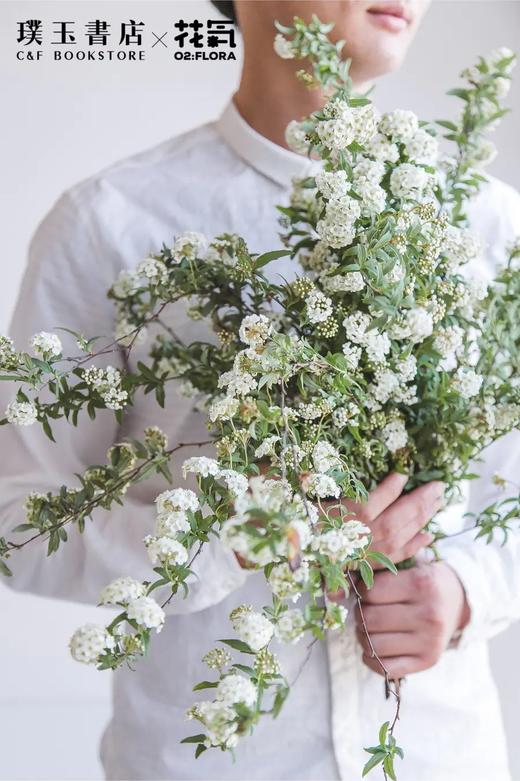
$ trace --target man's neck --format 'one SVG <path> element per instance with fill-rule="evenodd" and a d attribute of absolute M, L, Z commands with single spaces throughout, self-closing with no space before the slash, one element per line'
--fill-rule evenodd
<path fill-rule="evenodd" d="M 287 147 L 285 139 L 285 130 L 289 122 L 295 119 L 299 120 L 323 105 L 323 95 L 320 89 L 309 90 L 297 79 L 295 73 L 298 67 L 294 60 L 281 61 L 279 58 L 259 61 L 253 54 L 245 58 L 240 85 L 234 97 L 234 102 L 240 114 L 251 127 L 270 141 L 283 147 Z"/>
<path fill-rule="evenodd" d="M 291 120 L 299 120 L 322 107 L 324 102 L 323 92 L 319 89 L 308 89 L 296 76 L 296 71 L 302 66 L 295 60 L 282 60 L 274 54 L 262 57 L 247 47 L 240 84 L 233 98 L 236 107 L 243 118 L 253 129 L 272 142 L 286 148 L 285 129 Z M 356 89 L 360 91 L 365 88 L 356 85 Z"/>

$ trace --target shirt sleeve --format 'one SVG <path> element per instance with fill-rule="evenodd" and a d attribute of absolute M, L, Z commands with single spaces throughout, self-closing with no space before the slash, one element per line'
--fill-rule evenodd
<path fill-rule="evenodd" d="M 121 268 L 120 259 L 78 200 L 69 192 L 62 196 L 38 228 L 31 242 L 28 262 L 11 327 L 11 335 L 18 350 L 27 350 L 33 333 L 64 326 L 89 336 L 97 335 L 110 336 L 114 328 L 112 304 L 105 295 Z M 153 503 L 136 499 L 130 487 L 123 504 L 108 511 L 97 509 L 81 535 L 73 525 L 68 527 L 69 538 L 56 553 L 46 557 L 46 542 L 38 540 L 13 553 L 9 561 L 14 576 L 3 580 L 12 587 L 46 596 L 97 603 L 101 588 L 117 576 L 126 575 L 151 580 L 154 576 L 142 539 L 153 530 L 155 511 Z M 0 439 L 3 456 L 0 468 L 0 536 L 13 539 L 12 528 L 25 521 L 24 500 L 30 492 L 57 492 L 62 485 L 74 486 L 74 473 L 82 473 L 89 465 L 106 463 L 106 451 L 120 436 L 114 413 L 102 409 L 94 421 L 81 412 L 77 428 L 63 420 L 53 421 L 54 444 L 47 438 L 38 424 L 28 427 L 9 425 L 0 428 Z M 198 611 L 217 603 L 243 584 L 248 574 L 240 568 L 233 553 L 224 549 L 217 539 L 211 539 L 194 562 L 189 597 L 174 597 L 168 607 L 168 613 L 186 613 Z M 12 382 L 0 382 L 0 410 L 5 409 L 16 393 Z M 66 356 L 79 354 L 74 339 L 58 330 Z M 122 366 L 122 356 L 116 351 L 102 360 L 96 358 L 96 365 Z"/>
<path fill-rule="evenodd" d="M 486 544 L 485 537 L 475 540 L 476 532 L 469 530 L 462 535 L 444 540 L 440 545 L 441 556 L 457 573 L 465 590 L 471 614 L 469 623 L 463 631 L 459 645 L 465 645 L 473 640 L 487 639 L 504 630 L 512 623 L 520 618 L 520 518 L 511 522 L 511 532 L 505 544 L 500 530 L 496 531 L 492 543 Z M 516 485 L 520 471 L 520 431 L 514 431 L 492 445 L 485 451 L 484 460 L 475 466 L 479 476 L 470 487 L 469 512 L 478 513 L 496 501 L 501 501 L 514 493 L 514 488 L 502 490 L 494 484 L 492 478 L 495 473 Z"/>
<path fill-rule="evenodd" d="M 500 530 L 496 533 L 493 542 L 486 544 L 485 539 L 475 540 L 475 533 L 468 531 L 459 536 L 443 541 L 440 546 L 441 554 L 458 575 L 464 587 L 471 612 L 470 622 L 462 633 L 458 646 L 465 645 L 473 640 L 480 640 L 492 637 L 520 618 L 520 519 L 512 521 L 512 531 L 504 545 Z M 470 209 L 470 221 L 484 242 L 488 277 L 494 275 L 496 267 L 504 262 L 508 245 L 520 235 L 520 195 L 511 187 L 492 177 Z M 500 501 L 514 494 L 520 472 L 520 431 L 514 431 L 487 448 L 473 470 L 480 477 L 470 483 L 469 512 L 478 513 L 496 501 Z M 493 483 L 494 473 L 512 482 L 509 488 L 502 490 Z"/>

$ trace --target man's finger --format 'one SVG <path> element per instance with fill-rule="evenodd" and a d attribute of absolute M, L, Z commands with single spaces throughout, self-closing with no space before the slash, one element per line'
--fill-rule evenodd
<path fill-rule="evenodd" d="M 372 526 L 372 544 L 375 550 L 379 540 L 383 540 L 388 545 L 391 539 L 396 552 L 405 544 L 420 530 L 421 530 L 443 505 L 444 497 L 444 487 L 442 483 L 432 482 L 417 489 L 406 495 L 399 498 L 376 519 Z"/>
<path fill-rule="evenodd" d="M 386 476 L 370 494 L 366 503 L 362 504 L 363 510 L 363 517 L 369 520 L 375 519 L 400 496 L 408 480 L 408 476 L 397 472 L 393 472 Z"/>
<path fill-rule="evenodd" d="M 428 665 L 421 657 L 413 656 L 399 656 L 395 657 L 382 658 L 381 660 L 391 680 L 397 680 L 405 677 L 410 674 L 426 669 Z M 367 667 L 379 674 L 385 676 L 377 659 L 370 656 L 364 653 L 362 658 Z"/>
<path fill-rule="evenodd" d="M 412 655 L 418 654 L 425 649 L 422 648 L 420 635 L 416 632 L 391 632 L 370 634 L 370 640 L 361 627 L 357 627 L 356 631 L 357 637 L 365 653 L 369 655 L 373 649 L 380 658 L 388 657 Z"/>
<path fill-rule="evenodd" d="M 366 626 L 371 635 L 381 632 L 386 632 L 413 631 L 422 625 L 421 611 L 414 605 L 397 603 L 390 606 L 384 605 L 370 605 L 366 604 L 362 606 L 363 615 Z M 357 626 L 362 626 L 362 622 L 359 608 L 356 604 L 354 611 L 354 616 Z"/>
<path fill-rule="evenodd" d="M 396 575 L 390 572 L 376 572 L 374 580 L 374 585 L 369 590 L 361 581 L 357 587 L 363 601 L 368 604 L 378 604 L 409 603 L 415 601 L 415 593 L 413 585 L 413 569 L 409 570 L 402 570 Z"/>

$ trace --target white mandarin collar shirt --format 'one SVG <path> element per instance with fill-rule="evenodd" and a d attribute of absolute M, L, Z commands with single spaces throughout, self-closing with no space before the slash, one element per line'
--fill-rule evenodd
<path fill-rule="evenodd" d="M 220 751 L 208 751 L 195 762 L 191 746 L 178 743 L 194 729 L 183 717 L 196 698 L 191 686 L 209 675 L 200 659 L 221 637 L 230 636 L 229 611 L 242 602 L 259 608 L 270 601 L 262 573 L 245 573 L 217 541 L 212 541 L 196 561 L 197 575 L 187 599 L 172 600 L 164 631 L 153 640 L 148 658 L 138 663 L 134 671 L 122 669 L 113 674 L 114 714 L 102 740 L 102 760 L 109 779 L 359 779 L 366 757 L 361 748 L 373 744 L 379 725 L 391 715 L 392 703 L 384 699 L 382 678 L 364 667 L 352 627 L 315 646 L 278 720 L 265 719 L 238 748 L 236 763 Z M 64 325 L 89 335 L 113 333 L 115 310 L 104 294 L 123 268 L 133 268 L 149 251 L 156 251 L 180 232 L 196 229 L 211 237 L 223 232 L 238 232 L 255 252 L 280 247 L 275 205 L 287 203 L 291 177 L 309 172 L 310 161 L 273 144 L 251 129 L 230 103 L 220 119 L 116 164 L 65 192 L 39 226 L 31 242 L 29 260 L 11 329 L 17 348 L 27 348 L 32 333 Z M 476 543 L 463 535 L 444 544 L 443 553 L 464 583 L 473 616 L 457 649 L 446 651 L 435 668 L 410 676 L 404 684 L 402 714 L 397 733 L 406 755 L 398 770 L 401 781 L 501 781 L 509 778 L 498 699 L 489 669 L 486 640 L 520 616 L 520 546 L 516 534 L 506 547 Z M 24 520 L 23 500 L 30 491 L 56 491 L 92 463 L 103 463 L 108 446 L 126 436 L 142 437 L 144 426 L 155 423 L 168 432 L 170 443 L 207 439 L 203 416 L 192 411 L 192 403 L 169 386 L 163 411 L 150 396 L 139 395 L 119 428 L 109 410 L 101 412 L 95 422 L 82 415 L 77 429 L 57 421 L 55 445 L 37 428 L 0 428 L 1 451 L 10 455 L 0 466 L 0 535 Z M 97 512 L 82 536 L 72 529 L 69 541 L 50 559 L 42 547 L 29 546 L 13 560 L 12 587 L 66 599 L 97 603 L 100 589 L 118 575 L 150 578 L 151 568 L 141 539 L 153 529 L 155 497 L 167 485 L 155 477 L 128 490 L 124 507 Z M 520 199 L 512 189 L 494 179 L 484 190 L 473 208 L 473 221 L 487 246 L 485 260 L 475 272 L 489 274 L 503 258 L 503 245 L 520 231 Z M 518 473 L 519 435 L 491 448 L 479 468 L 483 478 L 471 485 L 467 507 L 478 509 L 494 498 L 493 471 L 514 479 Z M 291 682 L 308 651 L 306 639 L 296 646 L 279 648 L 282 667 Z M 189 320 L 180 305 L 165 311 L 181 338 L 197 339 L 202 325 Z M 453 531 L 461 526 L 464 507 L 451 507 L 444 520 Z M 184 486 L 179 464 L 196 450 L 181 452 L 172 464 L 175 483 Z M 281 259 L 275 268 L 286 277 L 297 270 L 293 261 Z M 0 382 L 0 406 L 5 409 L 13 390 Z M 131 365 L 147 356 L 146 344 L 132 352 Z"/>

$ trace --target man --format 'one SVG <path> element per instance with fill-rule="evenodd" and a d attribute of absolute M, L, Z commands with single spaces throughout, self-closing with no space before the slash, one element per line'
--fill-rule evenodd
<path fill-rule="evenodd" d="M 277 58 L 272 48 L 274 18 L 284 22 L 317 11 L 323 20 L 336 22 L 335 37 L 347 39 L 354 81 L 359 87 L 400 65 L 428 3 L 422 0 L 399 4 L 323 0 L 319 3 L 245 0 L 234 4 L 244 42 L 244 65 L 239 90 L 219 120 L 117 164 L 71 189 L 61 198 L 36 232 L 11 332 L 17 345 L 24 348 L 33 332 L 63 324 L 89 335 L 112 332 L 114 312 L 104 293 L 123 268 L 129 268 L 186 229 L 212 236 L 225 231 L 243 234 L 253 251 L 261 252 L 279 246 L 274 206 L 287 200 L 291 177 L 304 175 L 310 162 L 286 149 L 284 126 L 320 105 L 320 95 L 302 89 L 294 77 L 294 63 Z M 239 603 L 265 604 L 268 597 L 262 574 L 245 571 L 234 557 L 214 540 L 197 560 L 197 573 L 187 600 L 172 600 L 165 628 L 152 644 L 150 656 L 133 670 L 119 670 L 114 677 L 114 716 L 103 738 L 102 757 L 108 778 L 155 779 L 355 779 L 366 759 L 361 747 L 373 744 L 378 725 L 391 715 L 393 703 L 384 699 L 382 680 L 361 632 L 355 632 L 355 619 L 347 632 L 315 646 L 278 721 L 266 720 L 239 746 L 235 765 L 227 754 L 210 751 L 195 763 L 189 746 L 178 745 L 187 732 L 183 713 L 193 702 L 192 684 L 205 675 L 200 658 L 226 630 L 228 612 Z M 520 551 L 517 539 L 502 549 L 458 536 L 443 547 L 445 562 L 421 565 L 396 577 L 381 572 L 366 599 L 365 612 L 376 650 L 394 677 L 407 676 L 398 739 L 407 752 L 398 777 L 415 781 L 506 781 L 508 770 L 497 699 L 489 671 L 485 639 L 520 616 L 518 570 Z M 31 490 L 55 490 L 88 465 L 102 462 L 107 447 L 127 436 L 141 437 L 144 426 L 154 422 L 168 432 L 171 442 L 206 439 L 203 417 L 170 387 L 163 411 L 148 397 L 140 397 L 118 428 L 110 412 L 93 421 L 82 419 L 78 428 L 57 424 L 55 446 L 40 431 L 9 427 L 0 434 L 10 462 L 2 466 L 0 488 L 1 534 L 24 519 L 19 504 Z M 72 531 L 70 541 L 49 560 L 39 548 L 28 546 L 15 562 L 14 587 L 48 595 L 97 602 L 100 588 L 121 573 L 145 579 L 150 571 L 141 538 L 151 530 L 154 516 L 153 498 L 165 485 L 156 478 L 129 489 L 124 508 L 97 514 L 82 537 Z M 439 507 L 441 488 L 435 483 L 402 497 L 403 478 L 392 474 L 375 490 L 360 514 L 373 530 L 376 546 L 400 561 L 429 543 L 420 529 Z M 474 209 L 483 238 L 495 240 L 497 257 L 487 253 L 488 272 L 497 260 L 502 243 L 520 229 L 520 201 L 514 191 L 494 181 Z M 470 507 L 485 506 L 493 493 L 489 475 L 499 467 L 504 477 L 515 475 L 515 436 L 489 452 L 485 478 L 473 492 Z M 304 643 L 279 652 L 285 674 L 293 681 L 308 651 Z M 171 317 L 181 338 L 196 339 L 198 326 L 177 310 Z M 276 270 L 286 276 L 295 273 L 289 261 L 280 261 Z M 132 351 L 131 365 L 146 356 L 146 344 Z M 191 453 L 185 451 L 171 464 L 180 484 L 180 462 Z M 450 526 L 461 527 L 460 509 Z M 0 388 L 4 407 L 11 398 Z"/>

